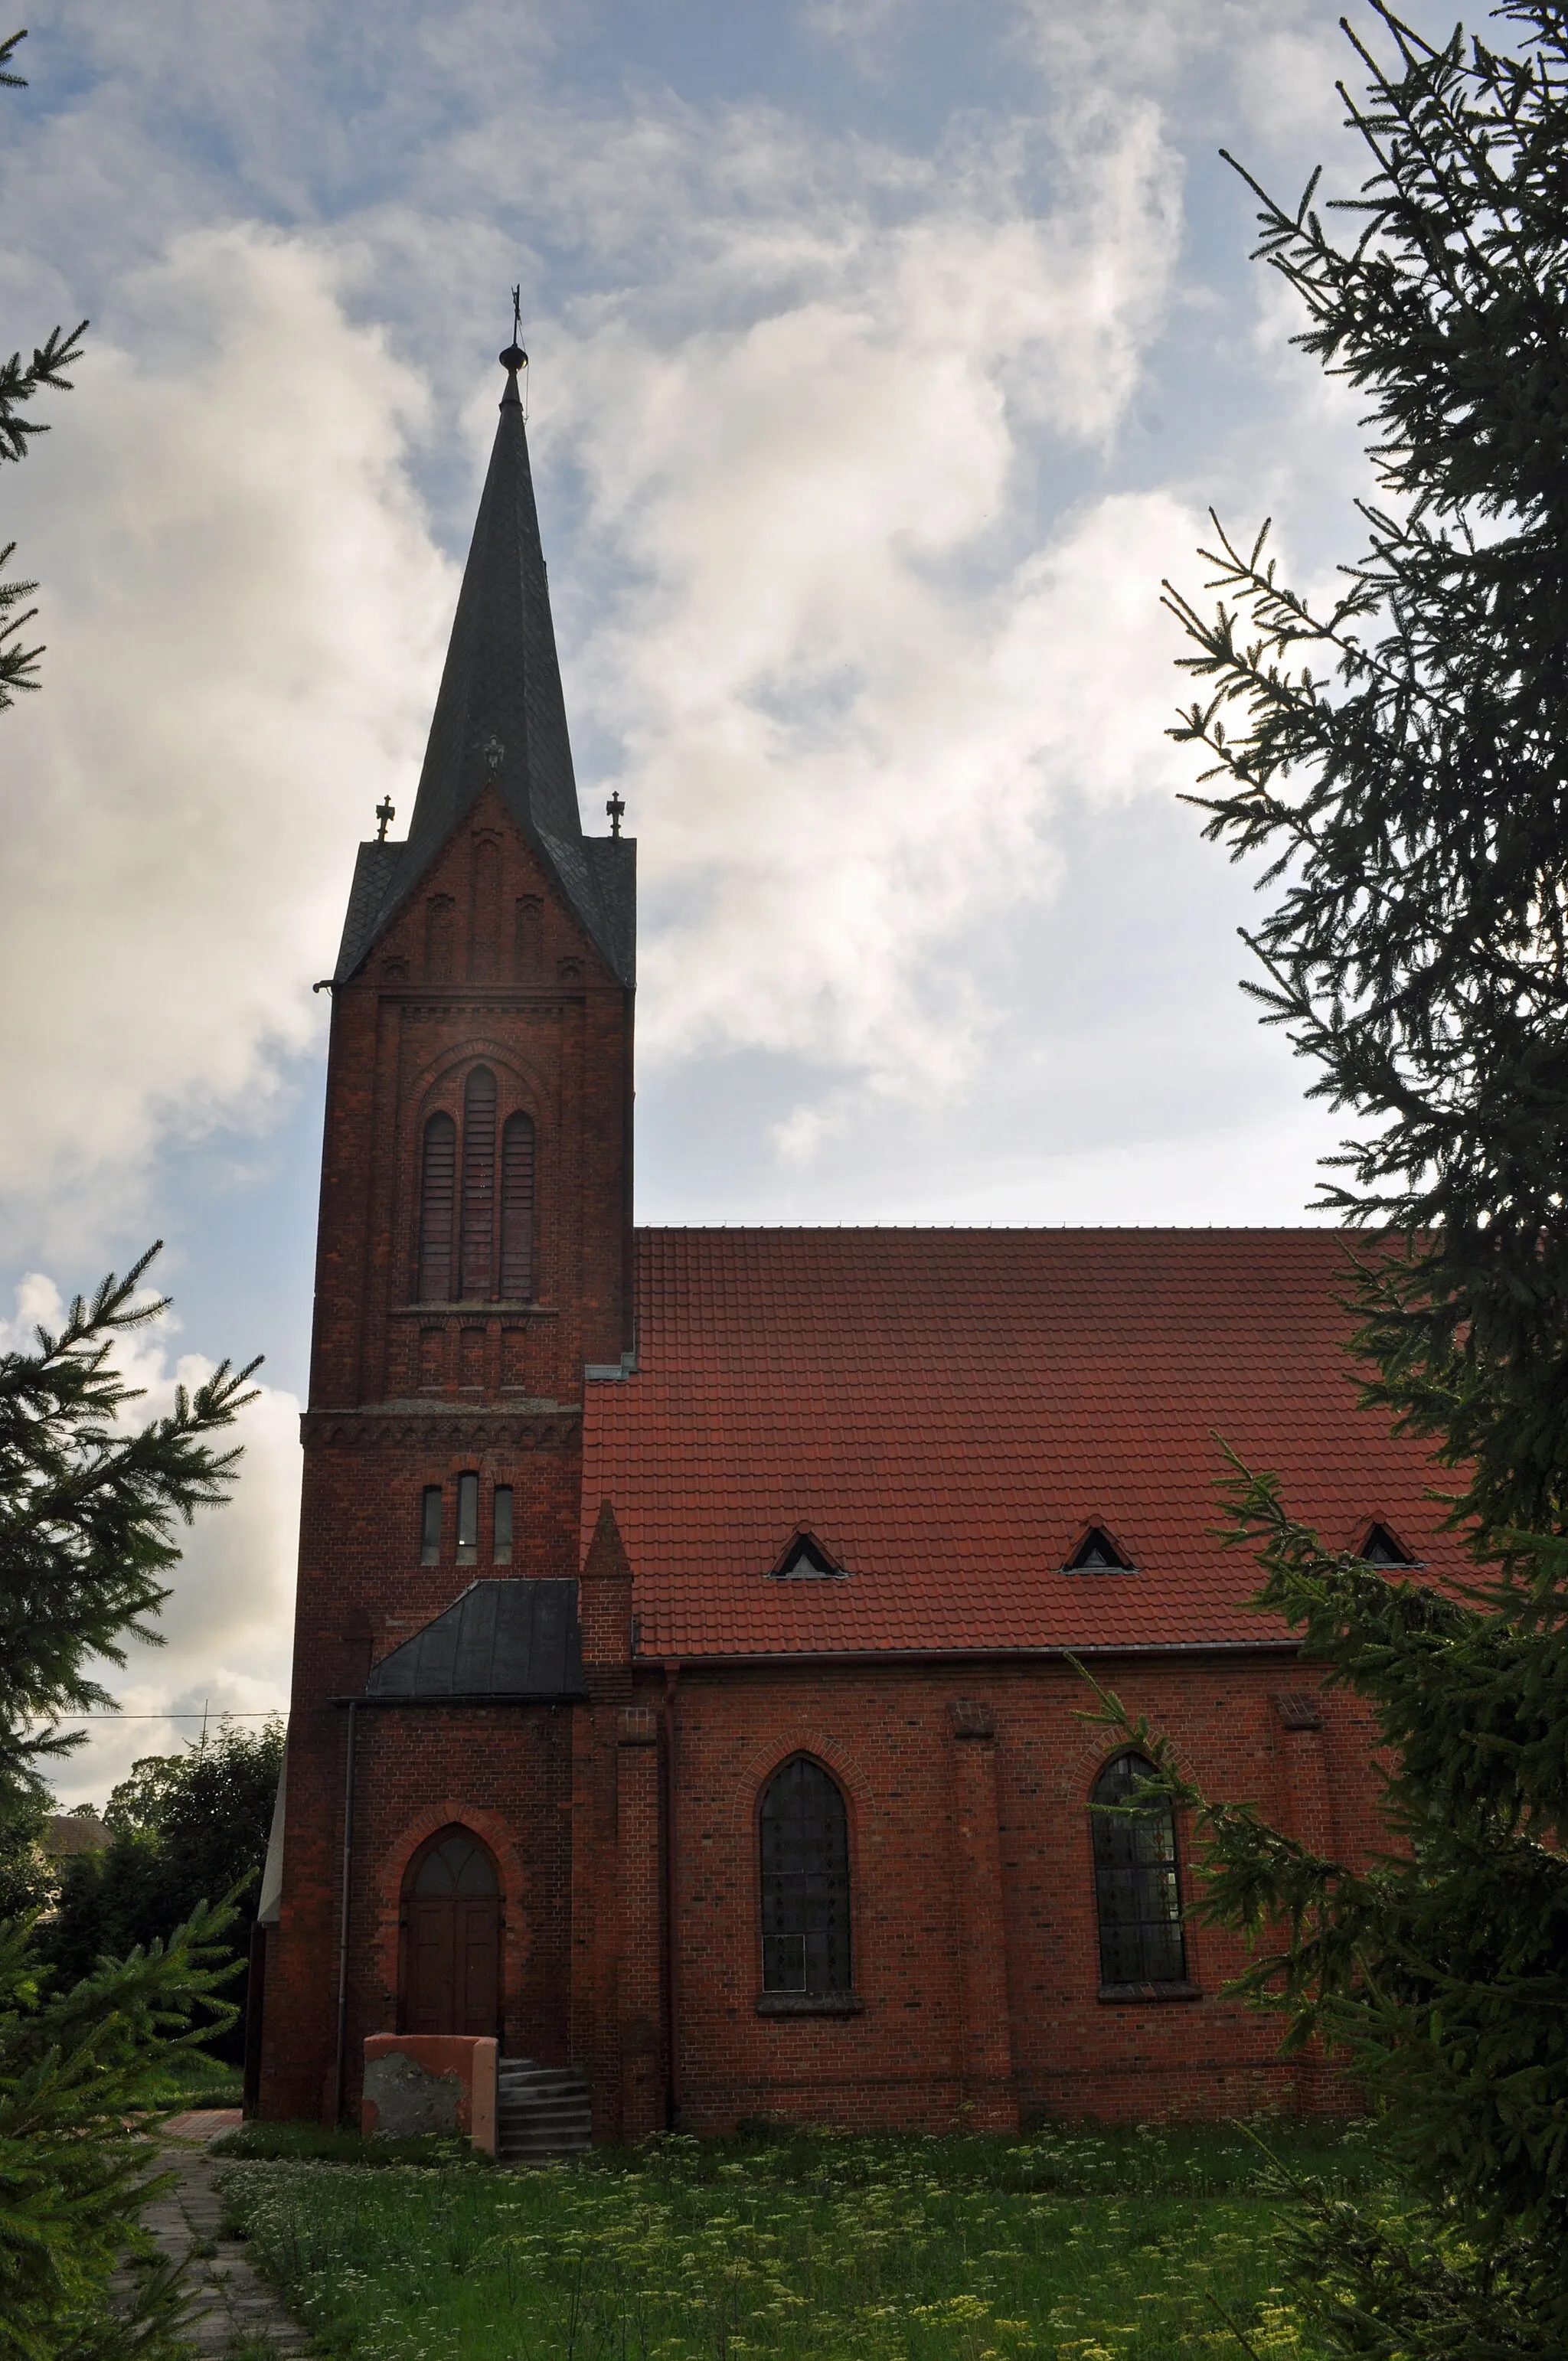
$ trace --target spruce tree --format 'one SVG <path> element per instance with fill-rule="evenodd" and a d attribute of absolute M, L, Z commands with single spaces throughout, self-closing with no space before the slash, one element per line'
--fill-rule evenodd
<path fill-rule="evenodd" d="M 49 431 L 47 423 L 26 413 L 39 392 L 69 390 L 71 382 L 66 372 L 79 357 L 88 323 L 85 319 L 69 333 L 56 326 L 25 364 L 19 349 L 0 362 L 0 463 L 21 461 L 38 434 Z M 38 587 L 33 580 L 0 579 L 0 711 L 13 704 L 16 692 L 36 689 L 41 645 L 27 646 L 21 636 L 38 613 L 34 607 L 14 612 Z M 0 40 L 0 88 L 26 88 L 25 78 L 8 70 L 26 31 L 19 31 Z M 0 547 L 0 568 L 10 561 L 16 546 L 13 541 Z"/>
<path fill-rule="evenodd" d="M 39 1768 L 73 1743 L 60 1719 L 112 1701 L 90 1672 L 92 1659 L 120 1664 L 126 1637 L 153 1641 L 181 1522 L 226 1499 L 240 1453 L 213 1444 L 245 1403 L 250 1369 L 221 1368 L 194 1393 L 180 1388 L 172 1413 L 139 1425 L 125 1415 L 137 1398 L 114 1364 L 116 1341 L 165 1308 L 141 1286 L 156 1246 L 122 1279 L 107 1278 L 90 1302 L 75 1300 L 59 1334 L 38 1331 L 35 1349 L 0 1356 L 0 1906 L 16 1914 L 0 1919 L 0 2356 L 27 2361 L 178 2361 L 192 2349 L 181 2333 L 190 2306 L 181 2268 L 152 2258 L 120 2302 L 111 2301 L 110 2275 L 137 2237 L 139 2210 L 160 2185 L 148 2134 L 166 2101 L 168 2052 L 231 2025 L 233 1898 L 201 1901 L 168 1936 L 93 1963 L 73 1981 L 51 1973 L 37 1937 L 37 1832 L 45 1790 Z M 55 329 L 29 361 L 0 361 L 0 461 L 21 461 L 44 424 L 25 413 L 39 391 L 66 389 L 86 323 L 68 335 Z M 20 640 L 32 611 L 14 612 L 35 586 L 0 580 L 0 711 L 36 682 L 38 650 Z M 22 86 L 8 68 L 21 34 L 0 42 L 0 86 Z"/>
<path fill-rule="evenodd" d="M 1321 2038 L 1363 2081 L 1401 2188 L 1383 2208 L 1305 2194 L 1293 2228 L 1299 2286 L 1333 2350 L 1464 2360 L 1568 2353 L 1568 8 L 1530 0 L 1499 8 L 1510 49 L 1464 33 L 1432 45 L 1375 0 L 1376 32 L 1351 39 L 1368 87 L 1344 104 L 1371 166 L 1356 194 L 1318 209 L 1316 175 L 1299 206 L 1280 205 L 1245 171 L 1260 209 L 1261 255 L 1303 303 L 1302 349 L 1365 396 L 1376 487 L 1362 506 L 1364 544 L 1331 604 L 1317 609 L 1279 580 L 1266 544 L 1214 530 L 1212 611 L 1167 586 L 1203 691 L 1173 734 L 1204 752 L 1206 833 L 1237 856 L 1261 856 L 1272 906 L 1248 939 L 1264 972 L 1249 988 L 1318 1071 L 1311 1090 L 1354 1120 L 1321 1201 L 1360 1235 L 1345 1279 L 1366 1406 L 1432 1452 L 1450 1521 L 1475 1559 L 1464 1597 L 1325 1549 L 1264 1470 L 1232 1469 L 1228 1538 L 1263 1564 L 1262 1605 L 1290 1621 L 1328 1678 L 1370 1700 L 1387 1741 L 1388 1855 L 1363 1867 L 1317 1856 L 1243 1808 L 1198 1795 L 1153 1737 L 1162 1783 L 1199 1816 L 1210 1918 L 1245 1928 L 1255 1945 L 1245 1988 L 1285 2015 L 1288 2047 Z"/>

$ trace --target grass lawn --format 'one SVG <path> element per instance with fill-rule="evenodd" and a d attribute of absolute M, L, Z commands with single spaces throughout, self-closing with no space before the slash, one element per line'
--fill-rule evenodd
<path fill-rule="evenodd" d="M 233 2226 L 251 2237 L 253 2257 L 330 2355 L 356 2361 L 740 2361 L 755 2355 L 814 2361 L 1159 2360 L 1191 2354 L 1301 2361 L 1315 2350 L 1279 2290 L 1266 2164 L 1243 2131 L 1223 2129 L 1067 2130 L 1053 2126 L 1025 2141 L 794 2138 L 771 2143 L 663 2141 L 541 2171 L 508 2171 L 458 2159 L 375 2166 L 300 2156 L 313 2136 L 300 2127 L 291 2156 L 256 2154 L 283 2141 L 261 2127 L 230 2145 L 221 2185 Z M 1270 2128 L 1268 2143 L 1290 2168 L 1341 2190 L 1368 2185 L 1375 2169 L 1363 2136 L 1289 2125 Z"/>
<path fill-rule="evenodd" d="M 178 2109 L 237 2106 L 242 2103 L 243 2070 L 208 2057 L 199 2050 L 170 2048 L 165 2056 L 160 2071 L 168 2105 Z"/>

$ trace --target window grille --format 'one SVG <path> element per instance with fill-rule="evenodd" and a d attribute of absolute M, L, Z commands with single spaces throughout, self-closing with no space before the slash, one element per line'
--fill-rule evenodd
<path fill-rule="evenodd" d="M 461 1233 L 461 1298 L 469 1301 L 488 1300 L 491 1296 L 494 1258 L 495 1170 L 497 1103 L 497 1079 L 488 1068 L 477 1067 L 468 1075 L 465 1095 Z"/>
<path fill-rule="evenodd" d="M 1169 1802 L 1161 1796 L 1125 1812 L 1096 1811 L 1091 1815 L 1102 1982 L 1110 1985 L 1184 1982 L 1186 1973 L 1174 1821 Z M 1153 1773 L 1153 1765 L 1141 1755 L 1126 1752 L 1110 1763 L 1097 1779 L 1091 1798 L 1095 1806 L 1129 1806 L 1139 1780 Z"/>
<path fill-rule="evenodd" d="M 497 1485 L 494 1494 L 493 1529 L 493 1563 L 499 1565 L 510 1564 L 512 1559 L 513 1535 L 513 1494 L 511 1487 Z"/>
<path fill-rule="evenodd" d="M 438 1114 L 430 1118 L 424 1132 L 422 1178 L 419 1300 L 433 1302 L 449 1300 L 452 1287 L 452 1256 L 456 1145 L 456 1126 L 451 1115 Z"/>
<path fill-rule="evenodd" d="M 501 1295 L 507 1301 L 532 1301 L 533 1290 L 532 1258 L 534 1202 L 535 1137 L 533 1123 L 526 1114 L 518 1113 L 507 1118 L 502 1137 L 501 1225 Z"/>
<path fill-rule="evenodd" d="M 426 1487 L 422 1497 L 421 1545 L 420 1563 L 425 1566 L 440 1564 L 442 1535 L 442 1492 L 440 1487 Z"/>
<path fill-rule="evenodd" d="M 846 1993 L 851 1990 L 850 1933 L 847 1817 L 841 1792 L 826 1770 L 806 1757 L 795 1757 L 780 1768 L 765 1791 L 760 1818 L 762 1963 L 763 1992 L 808 1995 Z"/>
<path fill-rule="evenodd" d="M 468 1472 L 459 1477 L 457 1490 L 457 1519 L 455 1560 L 458 1565 L 470 1565 L 477 1562 L 478 1498 L 478 1476 Z"/>

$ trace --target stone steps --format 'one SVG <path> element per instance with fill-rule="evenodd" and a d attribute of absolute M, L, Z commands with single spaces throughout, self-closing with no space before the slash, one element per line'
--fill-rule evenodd
<path fill-rule="evenodd" d="M 498 2071 L 498 2160 L 506 2163 L 542 2163 L 587 2152 L 591 2145 L 591 2094 L 582 2077 L 572 2068 L 545 2068 L 527 2059 L 502 2059 Z"/>

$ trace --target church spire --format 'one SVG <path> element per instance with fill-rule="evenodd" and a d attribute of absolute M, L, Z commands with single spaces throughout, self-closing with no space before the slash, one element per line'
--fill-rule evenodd
<path fill-rule="evenodd" d="M 499 357 L 507 373 L 495 440 L 465 574 L 409 835 L 409 862 L 420 870 L 492 775 L 508 805 L 533 841 L 580 842 L 582 833 L 519 384 L 527 357 L 514 341 Z"/>
<path fill-rule="evenodd" d="M 620 861 L 601 858 L 617 840 L 585 839 L 580 818 L 520 389 L 528 358 L 515 335 L 517 299 L 514 290 L 514 340 L 498 357 L 507 372 L 495 439 L 467 560 L 407 840 L 389 864 L 384 891 L 354 898 L 362 906 L 359 925 L 352 907 L 338 973 L 351 972 L 488 784 L 493 782 L 507 807 L 561 885 L 576 912 L 624 982 L 631 982 L 629 884 Z"/>

